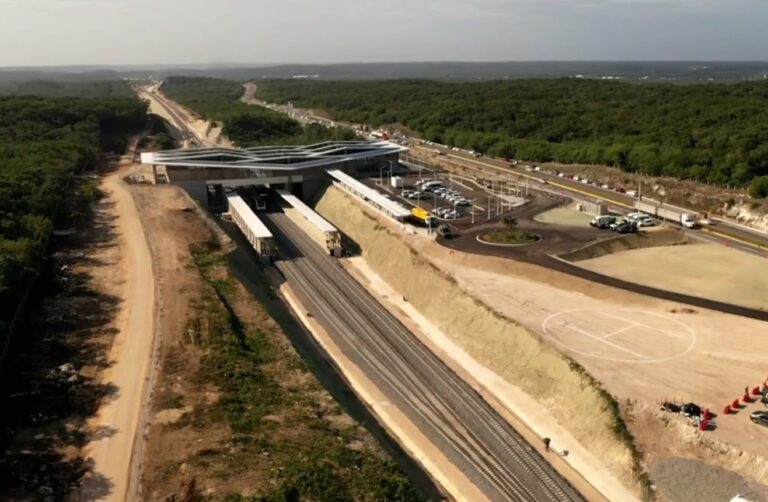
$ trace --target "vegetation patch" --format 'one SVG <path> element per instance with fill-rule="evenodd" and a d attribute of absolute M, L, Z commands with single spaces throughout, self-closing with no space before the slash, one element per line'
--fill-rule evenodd
<path fill-rule="evenodd" d="M 746 186 L 756 177 L 768 175 L 768 128 L 762 125 L 768 121 L 768 83 L 759 81 L 720 85 L 703 84 L 682 86 L 665 84 L 640 85 L 587 79 L 531 79 L 482 82 L 478 83 L 419 80 L 354 81 L 259 81 L 257 97 L 269 102 L 286 103 L 290 101 L 303 108 L 324 109 L 336 119 L 375 126 L 401 124 L 420 133 L 428 140 L 504 157 L 541 162 L 553 161 L 568 164 L 603 165 L 618 167 L 626 171 L 696 180 L 719 185 Z M 754 189 L 758 196 L 767 193 L 762 184 Z"/>
<path fill-rule="evenodd" d="M 220 397 L 214 403 L 198 403 L 191 412 L 158 434 L 183 434 L 189 429 L 194 437 L 207 438 L 182 458 L 169 460 L 164 471 L 155 475 L 152 484 L 163 484 L 162 494 L 155 489 L 152 496 L 182 497 L 186 500 L 266 501 L 315 500 L 371 500 L 416 501 L 423 500 L 405 475 L 380 449 L 361 426 L 347 416 L 310 374 L 279 328 L 239 283 L 232 279 L 221 251 L 214 244 L 191 246 L 192 258 L 201 278 L 201 302 L 195 302 L 193 323 L 202 360 L 192 380 L 199 387 L 215 386 Z M 179 488 L 178 480 L 183 480 L 178 493 L 169 492 L 168 483 L 173 482 Z"/>
<path fill-rule="evenodd" d="M 494 244 L 509 245 L 522 245 L 531 244 L 539 241 L 541 237 L 536 234 L 522 231 L 504 229 L 496 229 L 483 234 L 480 237 L 480 241 Z"/>

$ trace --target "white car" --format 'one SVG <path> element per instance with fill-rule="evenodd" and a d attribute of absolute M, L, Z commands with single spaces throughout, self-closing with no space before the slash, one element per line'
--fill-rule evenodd
<path fill-rule="evenodd" d="M 461 206 L 468 206 L 472 205 L 472 203 L 469 199 L 463 198 L 461 199 L 459 199 L 456 203 L 456 205 Z"/>
<path fill-rule="evenodd" d="M 453 210 L 446 214 L 446 218 L 451 219 L 457 219 L 460 215 L 459 211 Z"/>

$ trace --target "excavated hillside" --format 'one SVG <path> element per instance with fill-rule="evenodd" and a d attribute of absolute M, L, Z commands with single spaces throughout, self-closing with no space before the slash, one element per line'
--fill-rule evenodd
<path fill-rule="evenodd" d="M 466 292 L 451 278 L 414 250 L 404 237 L 379 222 L 370 209 L 335 187 L 329 187 L 318 200 L 315 209 L 360 246 L 363 257 L 375 272 L 474 359 L 528 394 L 540 403 L 615 475 L 629 486 L 637 476 L 637 453 L 619 418 L 617 405 L 600 385 L 575 364 L 532 332 L 494 311 Z"/>

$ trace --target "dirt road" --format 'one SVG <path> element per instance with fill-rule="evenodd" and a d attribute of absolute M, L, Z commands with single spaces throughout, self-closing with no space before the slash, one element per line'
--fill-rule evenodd
<path fill-rule="evenodd" d="M 96 416 L 88 423 L 92 439 L 83 450 L 92 465 L 92 471 L 84 478 L 82 486 L 72 499 L 86 501 L 105 500 L 126 501 L 134 442 L 142 411 L 150 367 L 155 328 L 155 281 L 151 254 L 133 197 L 121 180 L 131 165 L 125 165 L 104 179 L 102 187 L 114 207 L 115 218 L 114 223 L 123 259 L 121 305 L 116 324 L 117 332 L 110 354 L 111 367 L 104 372 L 103 383 L 114 386 L 115 392 L 111 400 L 104 403 Z"/>

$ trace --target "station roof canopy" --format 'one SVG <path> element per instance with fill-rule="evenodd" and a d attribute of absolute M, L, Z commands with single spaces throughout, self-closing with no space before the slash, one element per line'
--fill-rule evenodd
<path fill-rule="evenodd" d="M 297 197 L 283 190 L 277 190 L 277 193 L 289 204 L 294 208 L 306 219 L 317 228 L 324 233 L 335 233 L 339 232 L 336 228 Z"/>
<path fill-rule="evenodd" d="M 267 146 L 239 149 L 217 148 L 199 148 L 141 153 L 142 164 L 174 166 L 194 168 L 222 168 L 265 169 L 291 171 L 317 167 L 332 166 L 345 161 L 368 159 L 406 151 L 405 147 L 386 141 L 364 141 L 330 141 L 304 146 Z"/>
<path fill-rule="evenodd" d="M 354 193 L 376 207 L 382 210 L 397 220 L 403 220 L 411 215 L 411 211 L 399 203 L 388 198 L 383 194 L 371 188 L 340 170 L 331 170 L 327 173 L 340 183 L 346 189 Z"/>

